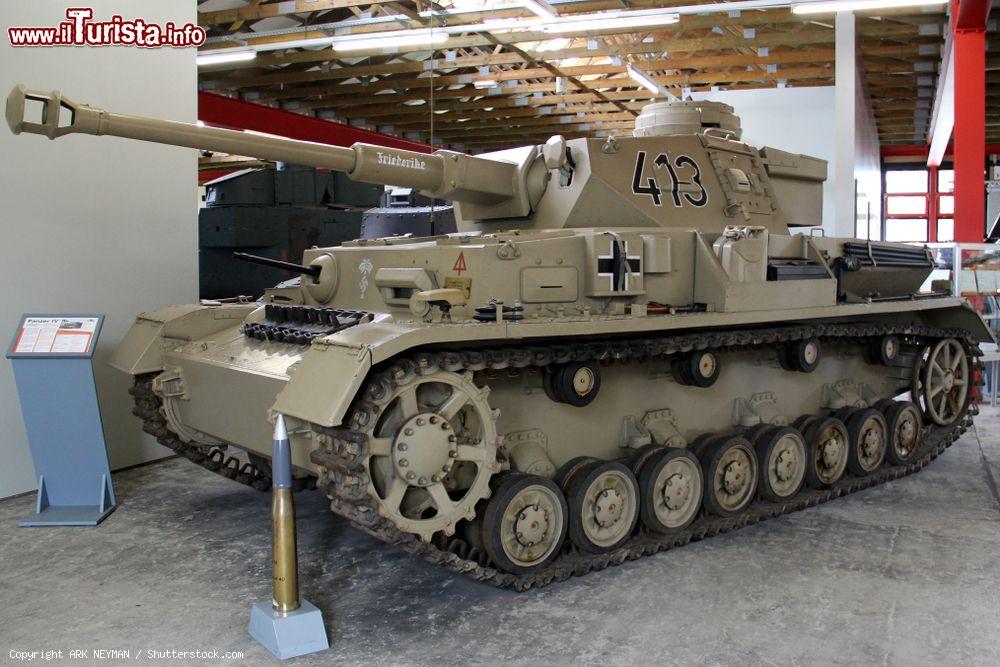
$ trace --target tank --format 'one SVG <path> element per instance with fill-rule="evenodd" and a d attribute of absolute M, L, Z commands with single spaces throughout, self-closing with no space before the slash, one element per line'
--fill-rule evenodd
<path fill-rule="evenodd" d="M 353 180 L 410 188 L 454 203 L 455 235 L 360 240 L 305 250 L 300 264 L 283 264 L 302 284 L 269 291 L 259 304 L 167 305 L 141 314 L 112 358 L 112 365 L 135 378 L 135 411 L 158 441 L 206 468 L 259 488 L 268 488 L 270 432 L 277 414 L 286 420 L 299 486 L 319 486 L 335 512 L 363 531 L 462 575 L 522 591 L 726 532 L 916 472 L 941 453 L 970 425 L 978 398 L 980 342 L 993 340 L 981 317 L 961 299 L 918 290 L 934 266 L 927 248 L 817 235 L 826 165 L 823 160 L 745 143 L 733 108 L 713 102 L 657 102 L 640 113 L 634 137 L 563 139 L 475 156 L 444 150 L 426 154 L 364 144 L 335 147 L 116 114 L 18 87 L 6 101 L 11 130 L 57 137 L 74 132 L 102 134 L 298 163 L 344 172 Z M 42 105 L 41 122 L 24 121 L 25 102 Z"/>
<path fill-rule="evenodd" d="M 456 232 L 453 208 L 450 203 L 438 201 L 421 195 L 410 188 L 389 188 L 383 192 L 378 207 L 365 211 L 362 217 L 361 238 L 369 239 L 393 236 L 441 236 Z"/>
<path fill-rule="evenodd" d="M 241 295 L 260 296 L 266 289 L 287 278 L 287 274 L 275 270 L 269 271 L 233 260 L 233 251 L 245 251 L 285 260 L 298 260 L 305 249 L 314 246 L 332 246 L 361 236 L 365 208 L 378 205 L 381 187 L 351 181 L 340 172 L 319 172 L 312 168 L 279 163 L 276 169 L 249 169 L 230 174 L 206 183 L 205 206 L 199 210 L 199 290 L 201 299 L 219 299 Z"/>

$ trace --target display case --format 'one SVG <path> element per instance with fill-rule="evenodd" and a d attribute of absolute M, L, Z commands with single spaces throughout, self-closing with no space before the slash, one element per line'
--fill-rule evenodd
<path fill-rule="evenodd" d="M 996 337 L 1000 337 L 1000 244 L 970 243 L 927 243 L 934 256 L 935 268 L 922 287 L 922 291 L 930 291 L 946 283 L 952 294 L 964 297 L 984 317 Z M 990 397 L 991 404 L 996 406 L 1000 385 L 1000 355 L 995 344 L 985 343 L 981 345 L 984 355 L 981 360 L 988 368 L 985 377 L 984 394 Z"/>

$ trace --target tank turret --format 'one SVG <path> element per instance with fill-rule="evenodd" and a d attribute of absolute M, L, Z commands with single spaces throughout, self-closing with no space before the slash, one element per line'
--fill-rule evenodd
<path fill-rule="evenodd" d="M 678 227 L 720 232 L 732 224 L 760 226 L 773 233 L 787 233 L 789 226 L 813 226 L 821 224 L 822 184 L 826 177 L 826 161 L 767 148 L 758 149 L 740 141 L 740 121 L 728 105 L 710 102 L 676 101 L 648 104 L 637 119 L 633 137 L 567 140 L 558 134 L 541 145 L 531 145 L 474 156 L 443 149 L 430 154 L 362 143 L 341 147 L 114 113 L 74 102 L 56 93 L 34 92 L 17 85 L 8 96 L 6 114 L 11 131 L 42 134 L 53 139 L 71 133 L 115 136 L 282 161 L 345 172 L 351 180 L 413 188 L 428 196 L 455 202 L 456 227 L 462 232 L 578 227 Z M 25 104 L 31 102 L 42 105 L 41 122 L 25 121 Z"/>

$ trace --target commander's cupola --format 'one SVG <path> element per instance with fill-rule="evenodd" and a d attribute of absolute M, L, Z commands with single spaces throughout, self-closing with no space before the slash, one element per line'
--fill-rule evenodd
<path fill-rule="evenodd" d="M 686 100 L 651 103 L 643 107 L 640 114 L 636 119 L 632 136 L 645 137 L 705 133 L 714 134 L 738 140 L 741 136 L 740 120 L 731 106 L 719 102 Z"/>

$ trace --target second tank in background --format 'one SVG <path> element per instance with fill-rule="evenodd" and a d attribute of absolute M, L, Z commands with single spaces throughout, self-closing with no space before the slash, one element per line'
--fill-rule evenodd
<path fill-rule="evenodd" d="M 199 278 L 201 299 L 218 299 L 243 295 L 256 297 L 288 276 L 286 272 L 233 260 L 233 252 L 241 251 L 280 260 L 298 261 L 307 248 L 332 246 L 361 237 L 362 215 L 366 209 L 378 206 L 383 190 L 382 186 L 356 182 L 339 173 L 320 171 L 310 167 L 280 164 L 277 169 L 257 169 L 240 171 L 206 183 L 205 207 L 199 213 Z"/>

